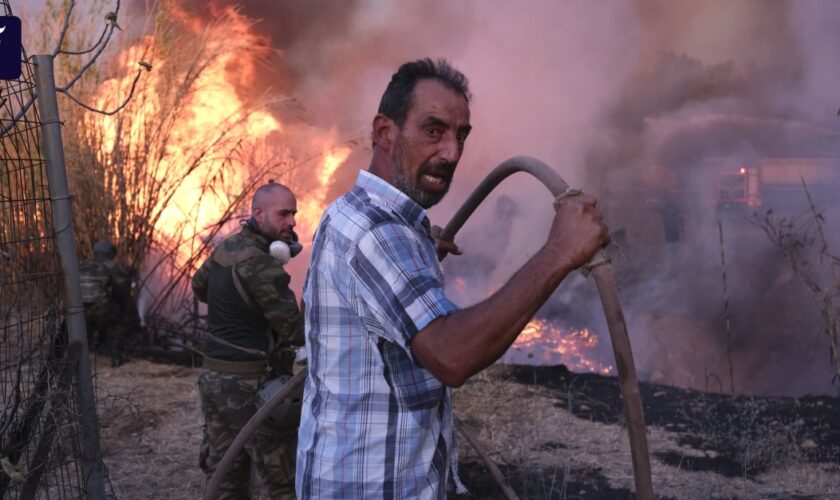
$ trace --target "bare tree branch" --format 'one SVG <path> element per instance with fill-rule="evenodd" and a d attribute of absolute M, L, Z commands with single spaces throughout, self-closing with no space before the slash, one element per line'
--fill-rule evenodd
<path fill-rule="evenodd" d="M 69 55 L 83 55 L 94 51 L 103 41 L 108 31 L 109 27 L 112 27 L 112 25 L 106 24 L 98 40 L 89 48 L 85 50 L 79 51 L 74 51 L 60 50 L 56 55 L 62 54 Z"/>
<path fill-rule="evenodd" d="M 71 15 L 76 4 L 75 0 L 71 0 L 64 17 L 58 40 L 52 54 L 53 58 L 60 54 L 79 55 L 88 54 L 96 48 L 96 52 L 63 87 L 57 88 L 57 91 L 64 93 L 78 104 L 86 107 L 67 92 L 84 74 L 96 61 L 106 48 L 116 26 L 116 22 L 108 23 L 98 41 L 89 49 L 77 52 L 61 50 L 69 28 Z M 10 122 L 0 129 L 0 138 L 10 131 L 15 125 L 28 111 L 32 106 L 37 98 L 37 92 L 33 91 L 30 98 L 12 118 Z M 121 0 L 117 0 L 115 9 L 113 13 L 114 17 L 119 14 Z"/>
<path fill-rule="evenodd" d="M 58 39 L 56 43 L 55 49 L 53 50 L 52 55 L 54 57 L 59 53 L 66 37 L 69 28 L 71 15 L 74 8 L 75 8 L 76 2 L 75 0 L 71 0 L 65 13 L 62 28 L 60 31 Z"/>
<path fill-rule="evenodd" d="M 106 28 L 107 33 L 104 41 L 86 63 L 84 63 L 75 76 L 65 85 L 57 90 L 65 91 L 70 89 L 96 61 L 105 49 L 114 31 L 114 26 L 112 24 Z"/>
<path fill-rule="evenodd" d="M 821 244 L 820 251 L 820 256 L 828 259 L 831 272 L 831 276 L 834 283 L 840 286 L 840 269 L 838 269 L 838 258 L 829 252 L 829 245 L 825 233 L 823 224 L 824 220 L 822 213 L 818 211 L 807 186 L 804 177 L 800 176 L 801 183 L 809 204 L 809 209 L 814 220 Z"/>
<path fill-rule="evenodd" d="M 57 92 L 61 92 L 78 105 L 90 111 L 106 115 L 112 115 L 123 109 L 133 97 L 137 84 L 142 73 L 142 70 L 138 70 L 132 83 L 129 94 L 123 102 L 114 109 L 110 111 L 106 111 L 98 109 L 86 104 L 75 97 L 67 91 L 62 89 L 58 89 Z"/>
<path fill-rule="evenodd" d="M 840 345 L 838 341 L 840 310 L 840 272 L 838 258 L 830 252 L 829 242 L 824 230 L 825 218 L 816 205 L 803 178 L 802 184 L 809 208 L 802 214 L 791 216 L 775 216 L 771 210 L 760 216 L 756 214 L 751 221 L 765 232 L 769 238 L 782 252 L 798 279 L 818 307 L 823 321 L 823 330 L 827 337 L 831 364 L 835 372 L 834 379 L 840 379 Z M 830 269 L 825 269 L 826 264 Z"/>

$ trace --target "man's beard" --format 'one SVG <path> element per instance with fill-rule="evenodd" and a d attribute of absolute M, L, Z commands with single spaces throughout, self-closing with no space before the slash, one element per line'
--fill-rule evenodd
<path fill-rule="evenodd" d="M 265 220 L 262 224 L 258 224 L 258 227 L 263 236 L 271 242 L 276 241 L 283 241 L 288 243 L 291 238 L 290 230 L 280 230 L 267 220 Z"/>
<path fill-rule="evenodd" d="M 401 161 L 404 151 L 402 144 L 397 144 L 396 153 L 393 163 L 394 167 L 393 185 L 405 194 L 423 208 L 428 209 L 440 202 L 447 193 L 455 170 L 455 166 L 448 162 L 442 162 L 435 164 L 428 163 L 421 166 L 418 171 L 414 179 L 409 178 L 406 174 Z M 421 189 L 419 185 L 420 181 L 420 177 L 426 173 L 439 173 L 445 170 L 447 181 L 444 191 L 440 192 L 431 192 Z"/>

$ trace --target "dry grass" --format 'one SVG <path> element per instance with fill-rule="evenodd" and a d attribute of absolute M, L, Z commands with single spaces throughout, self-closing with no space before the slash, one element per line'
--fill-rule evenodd
<path fill-rule="evenodd" d="M 119 15 L 124 29 L 72 89 L 73 96 L 88 108 L 60 97 L 62 121 L 74 125 L 63 130 L 65 163 L 71 193 L 78 254 L 82 260 L 90 255 L 95 241 L 108 238 L 118 247 L 118 262 L 140 270 L 140 288 L 152 281 L 164 283 L 147 306 L 147 314 L 171 316 L 183 300 L 193 298 L 185 283 L 205 255 L 213 238 L 242 212 L 255 188 L 271 177 L 277 178 L 293 170 L 285 147 L 276 134 L 266 136 L 271 112 L 287 99 L 272 92 L 245 98 L 232 88 L 234 77 L 254 70 L 248 65 L 267 58 L 270 51 L 264 40 L 250 33 L 253 22 L 234 8 L 224 8 L 212 19 L 196 19 L 179 1 L 163 0 L 149 3 L 147 15 Z M 67 51 L 93 46 L 105 13 L 116 8 L 109 2 L 87 1 L 63 42 Z M 32 17 L 33 44 L 51 48 L 70 2 L 47 0 L 42 11 Z M 80 58 L 64 55 L 56 59 L 56 81 L 60 88 L 79 71 Z M 116 114 L 93 113 L 91 109 L 110 112 L 119 109 Z"/>
<path fill-rule="evenodd" d="M 203 486 L 204 476 L 198 466 L 198 454 L 203 422 L 196 386 L 196 370 L 185 367 L 156 364 L 145 361 L 131 361 L 116 369 L 111 369 L 107 358 L 97 358 L 97 393 L 100 400 L 101 440 L 103 456 L 115 494 L 119 499 L 177 499 L 200 498 Z"/>
<path fill-rule="evenodd" d="M 514 474 L 531 483 L 515 485 L 521 498 L 563 498 L 559 493 L 564 484 L 565 471 L 569 472 L 568 481 L 581 481 L 580 471 L 597 471 L 615 489 L 632 489 L 633 477 L 626 431 L 623 427 L 582 419 L 571 414 L 557 392 L 545 387 L 508 381 L 505 366 L 495 366 L 473 379 L 456 393 L 455 410 L 484 445 L 486 450 L 508 475 Z M 173 499 L 200 498 L 204 478 L 197 465 L 202 420 L 195 383 L 197 370 L 134 360 L 117 369 L 111 369 L 104 357 L 97 362 L 104 457 L 115 492 L 122 499 Z M 811 462 L 802 453 L 779 462 L 757 478 L 727 477 L 715 473 L 691 471 L 652 459 L 654 487 L 659 496 L 681 499 L 735 498 L 739 499 L 788 498 L 840 498 L 840 465 Z M 648 430 L 650 453 L 675 452 L 688 459 L 709 456 L 715 452 L 678 444 L 678 439 L 686 434 L 653 427 Z M 475 453 L 463 442 L 460 451 L 462 463 L 478 461 Z M 570 491 L 564 498 L 592 498 L 586 492 Z M 766 443 L 774 442 L 771 436 L 767 436 Z"/>
<path fill-rule="evenodd" d="M 633 489 L 633 474 L 626 429 L 616 425 L 608 425 L 575 417 L 565 409 L 565 401 L 557 400 L 557 393 L 546 388 L 504 381 L 506 368 L 496 365 L 458 390 L 455 403 L 456 412 L 475 432 L 497 462 L 511 466 L 521 474 L 529 472 L 533 480 L 542 482 L 541 488 L 553 482 L 555 496 L 562 486 L 562 473 L 560 479 L 535 477 L 534 471 L 551 476 L 551 470 L 570 471 L 569 481 L 575 480 L 575 470 L 598 470 L 613 488 Z M 743 499 L 790 498 L 798 495 L 810 498 L 840 498 L 840 465 L 812 463 L 802 454 L 795 455 L 800 461 L 791 461 L 789 440 L 784 439 L 784 447 L 774 451 L 788 453 L 777 465 L 757 478 L 727 477 L 715 473 L 690 471 L 665 464 L 652 457 L 651 463 L 654 489 L 658 495 L 681 499 L 734 498 Z M 648 442 L 650 454 L 675 452 L 687 458 L 713 456 L 713 450 L 699 450 L 678 444 L 681 434 L 654 427 L 648 427 Z M 462 443 L 461 461 L 477 461 L 477 456 Z M 757 446 L 778 442 L 777 435 L 767 435 L 755 440 Z M 744 435 L 754 435 L 753 429 L 745 429 Z"/>

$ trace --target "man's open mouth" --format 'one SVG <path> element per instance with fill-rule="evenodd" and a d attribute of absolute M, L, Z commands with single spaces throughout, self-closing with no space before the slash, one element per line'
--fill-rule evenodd
<path fill-rule="evenodd" d="M 427 173 L 421 175 L 421 179 L 427 184 L 432 186 L 443 187 L 448 183 L 448 177 L 446 176 Z"/>

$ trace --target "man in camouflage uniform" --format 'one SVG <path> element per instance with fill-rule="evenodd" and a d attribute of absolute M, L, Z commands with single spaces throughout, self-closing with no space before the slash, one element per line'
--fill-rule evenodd
<path fill-rule="evenodd" d="M 209 337 L 205 347 L 204 366 L 199 376 L 198 384 L 205 424 L 199 464 L 209 480 L 223 455 L 238 433 L 256 411 L 256 393 L 261 384 L 274 375 L 291 373 L 294 356 L 285 347 L 302 345 L 304 340 L 304 322 L 293 293 L 289 288 L 290 279 L 280 261 L 268 254 L 271 242 L 280 240 L 294 247 L 296 238 L 293 231 L 297 206 L 294 194 L 283 185 L 270 182 L 257 190 L 252 201 L 251 217 L 239 232 L 227 237 L 200 268 L 192 280 L 192 287 L 199 300 L 207 303 Z M 297 440 L 297 422 L 281 424 L 266 421 L 248 441 L 225 476 L 218 490 L 218 499 L 250 499 L 249 482 L 252 463 L 264 482 L 271 499 L 294 499 L 294 469 Z"/>
<path fill-rule="evenodd" d="M 131 303 L 129 279 L 115 263 L 116 249 L 110 242 L 102 240 L 94 245 L 94 257 L 81 263 L 79 268 L 81 285 L 81 294 L 85 309 L 85 315 L 89 341 L 95 347 L 104 343 L 111 360 L 112 367 L 117 367 L 125 361 L 122 350 L 127 328 L 126 318 L 131 314 L 127 309 Z"/>

